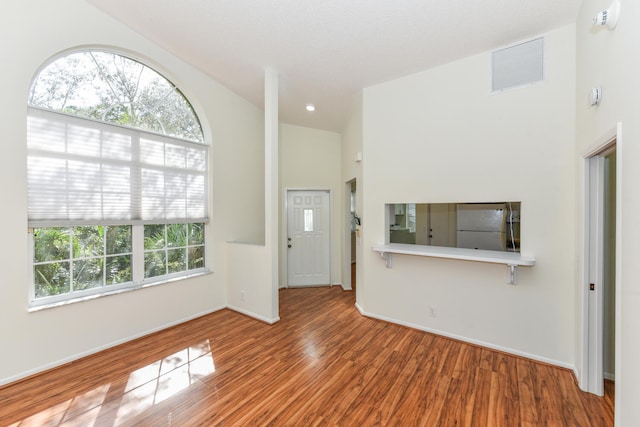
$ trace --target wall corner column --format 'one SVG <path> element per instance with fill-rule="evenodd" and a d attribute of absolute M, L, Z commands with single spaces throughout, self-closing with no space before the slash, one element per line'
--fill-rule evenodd
<path fill-rule="evenodd" d="M 264 125 L 265 131 L 265 245 L 270 256 L 270 264 L 272 299 L 272 319 L 279 319 L 278 291 L 279 283 L 279 256 L 278 239 L 279 207 L 278 181 L 279 171 L 278 157 L 279 149 L 279 129 L 278 104 L 279 76 L 277 70 L 267 67 L 264 74 L 264 103 L 265 121 Z"/>

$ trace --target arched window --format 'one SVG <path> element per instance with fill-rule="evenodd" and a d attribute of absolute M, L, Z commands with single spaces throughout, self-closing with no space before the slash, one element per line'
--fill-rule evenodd
<path fill-rule="evenodd" d="M 208 146 L 204 142 L 202 127 L 190 103 L 174 84 L 144 64 L 119 54 L 95 50 L 71 53 L 46 65 L 33 80 L 28 99 L 28 207 L 33 253 L 31 305 L 37 306 L 130 288 L 204 271 L 204 225 L 207 221 Z"/>
<path fill-rule="evenodd" d="M 34 80 L 29 95 L 29 105 L 72 115 L 135 128 L 197 142 L 203 142 L 203 133 L 199 121 L 190 104 L 176 86 L 152 69 L 137 61 L 115 53 L 96 51 L 83 51 L 69 54 L 47 65 Z"/>

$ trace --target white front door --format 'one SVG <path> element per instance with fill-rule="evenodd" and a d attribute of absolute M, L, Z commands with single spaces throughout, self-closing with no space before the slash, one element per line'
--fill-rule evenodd
<path fill-rule="evenodd" d="M 329 191 L 291 190 L 287 192 L 287 246 L 288 286 L 301 286 L 330 285 L 330 202 Z"/>

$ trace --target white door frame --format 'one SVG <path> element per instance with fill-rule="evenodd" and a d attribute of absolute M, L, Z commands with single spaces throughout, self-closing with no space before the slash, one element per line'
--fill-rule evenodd
<path fill-rule="evenodd" d="M 582 282 L 585 290 L 587 321 L 587 391 L 600 396 L 604 395 L 603 354 L 604 294 L 603 290 L 604 278 L 604 201 L 605 194 L 604 156 L 597 154 L 587 159 L 586 170 L 588 188 L 586 205 L 587 233 L 585 241 L 585 268 L 586 282 Z"/>
<path fill-rule="evenodd" d="M 601 215 L 603 211 L 604 184 L 604 157 L 613 150 L 616 149 L 616 160 L 620 160 L 621 154 L 621 123 L 610 131 L 596 143 L 594 147 L 583 156 L 582 165 L 584 173 L 582 180 L 582 245 L 583 251 L 581 259 L 579 295 L 579 308 L 582 313 L 579 326 L 580 332 L 579 338 L 582 356 L 579 365 L 579 384 L 581 389 L 600 396 L 604 394 L 603 353 L 603 291 L 602 287 L 603 245 L 602 237 L 604 224 Z M 621 234 L 621 162 L 618 161 L 616 173 L 616 253 L 620 254 Z M 615 266 L 616 282 L 616 325 L 620 325 L 619 319 L 620 295 L 620 258 L 618 255 Z M 620 343 L 619 338 L 619 330 L 617 326 L 615 339 L 616 357 L 616 368 L 618 365 Z M 595 277 L 595 291 L 590 291 L 590 285 Z M 616 377 L 621 377 L 616 369 Z"/>
<path fill-rule="evenodd" d="M 329 188 L 308 188 L 288 187 L 284 189 L 284 223 L 281 240 L 284 255 L 282 258 L 284 259 L 283 266 L 283 271 L 285 279 L 284 287 L 289 288 L 288 265 L 288 253 L 287 249 L 288 225 L 289 220 L 288 215 L 288 195 L 290 191 L 319 191 L 328 192 L 329 196 L 329 285 L 333 286 L 332 262 L 333 260 L 333 248 L 332 244 L 333 238 L 333 191 Z"/>

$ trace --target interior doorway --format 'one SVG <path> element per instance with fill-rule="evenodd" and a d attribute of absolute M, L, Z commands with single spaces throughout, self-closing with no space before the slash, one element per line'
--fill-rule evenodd
<path fill-rule="evenodd" d="M 331 285 L 331 245 L 330 190 L 287 190 L 287 285 L 293 287 L 327 285 Z"/>
<path fill-rule="evenodd" d="M 604 380 L 615 381 L 615 355 L 616 341 L 615 337 L 616 313 L 616 244 L 619 234 L 618 227 L 619 195 L 617 183 L 618 168 L 617 161 L 617 136 L 613 136 L 585 158 L 585 259 L 583 287 L 585 320 L 584 365 L 585 374 L 583 384 L 585 390 L 600 396 L 604 394 Z"/>
<path fill-rule="evenodd" d="M 356 196 L 357 186 L 356 179 L 345 182 L 344 193 L 344 216 L 343 269 L 343 289 L 348 290 L 355 290 L 356 284 L 356 249 L 357 235 L 360 221 L 356 211 Z"/>

